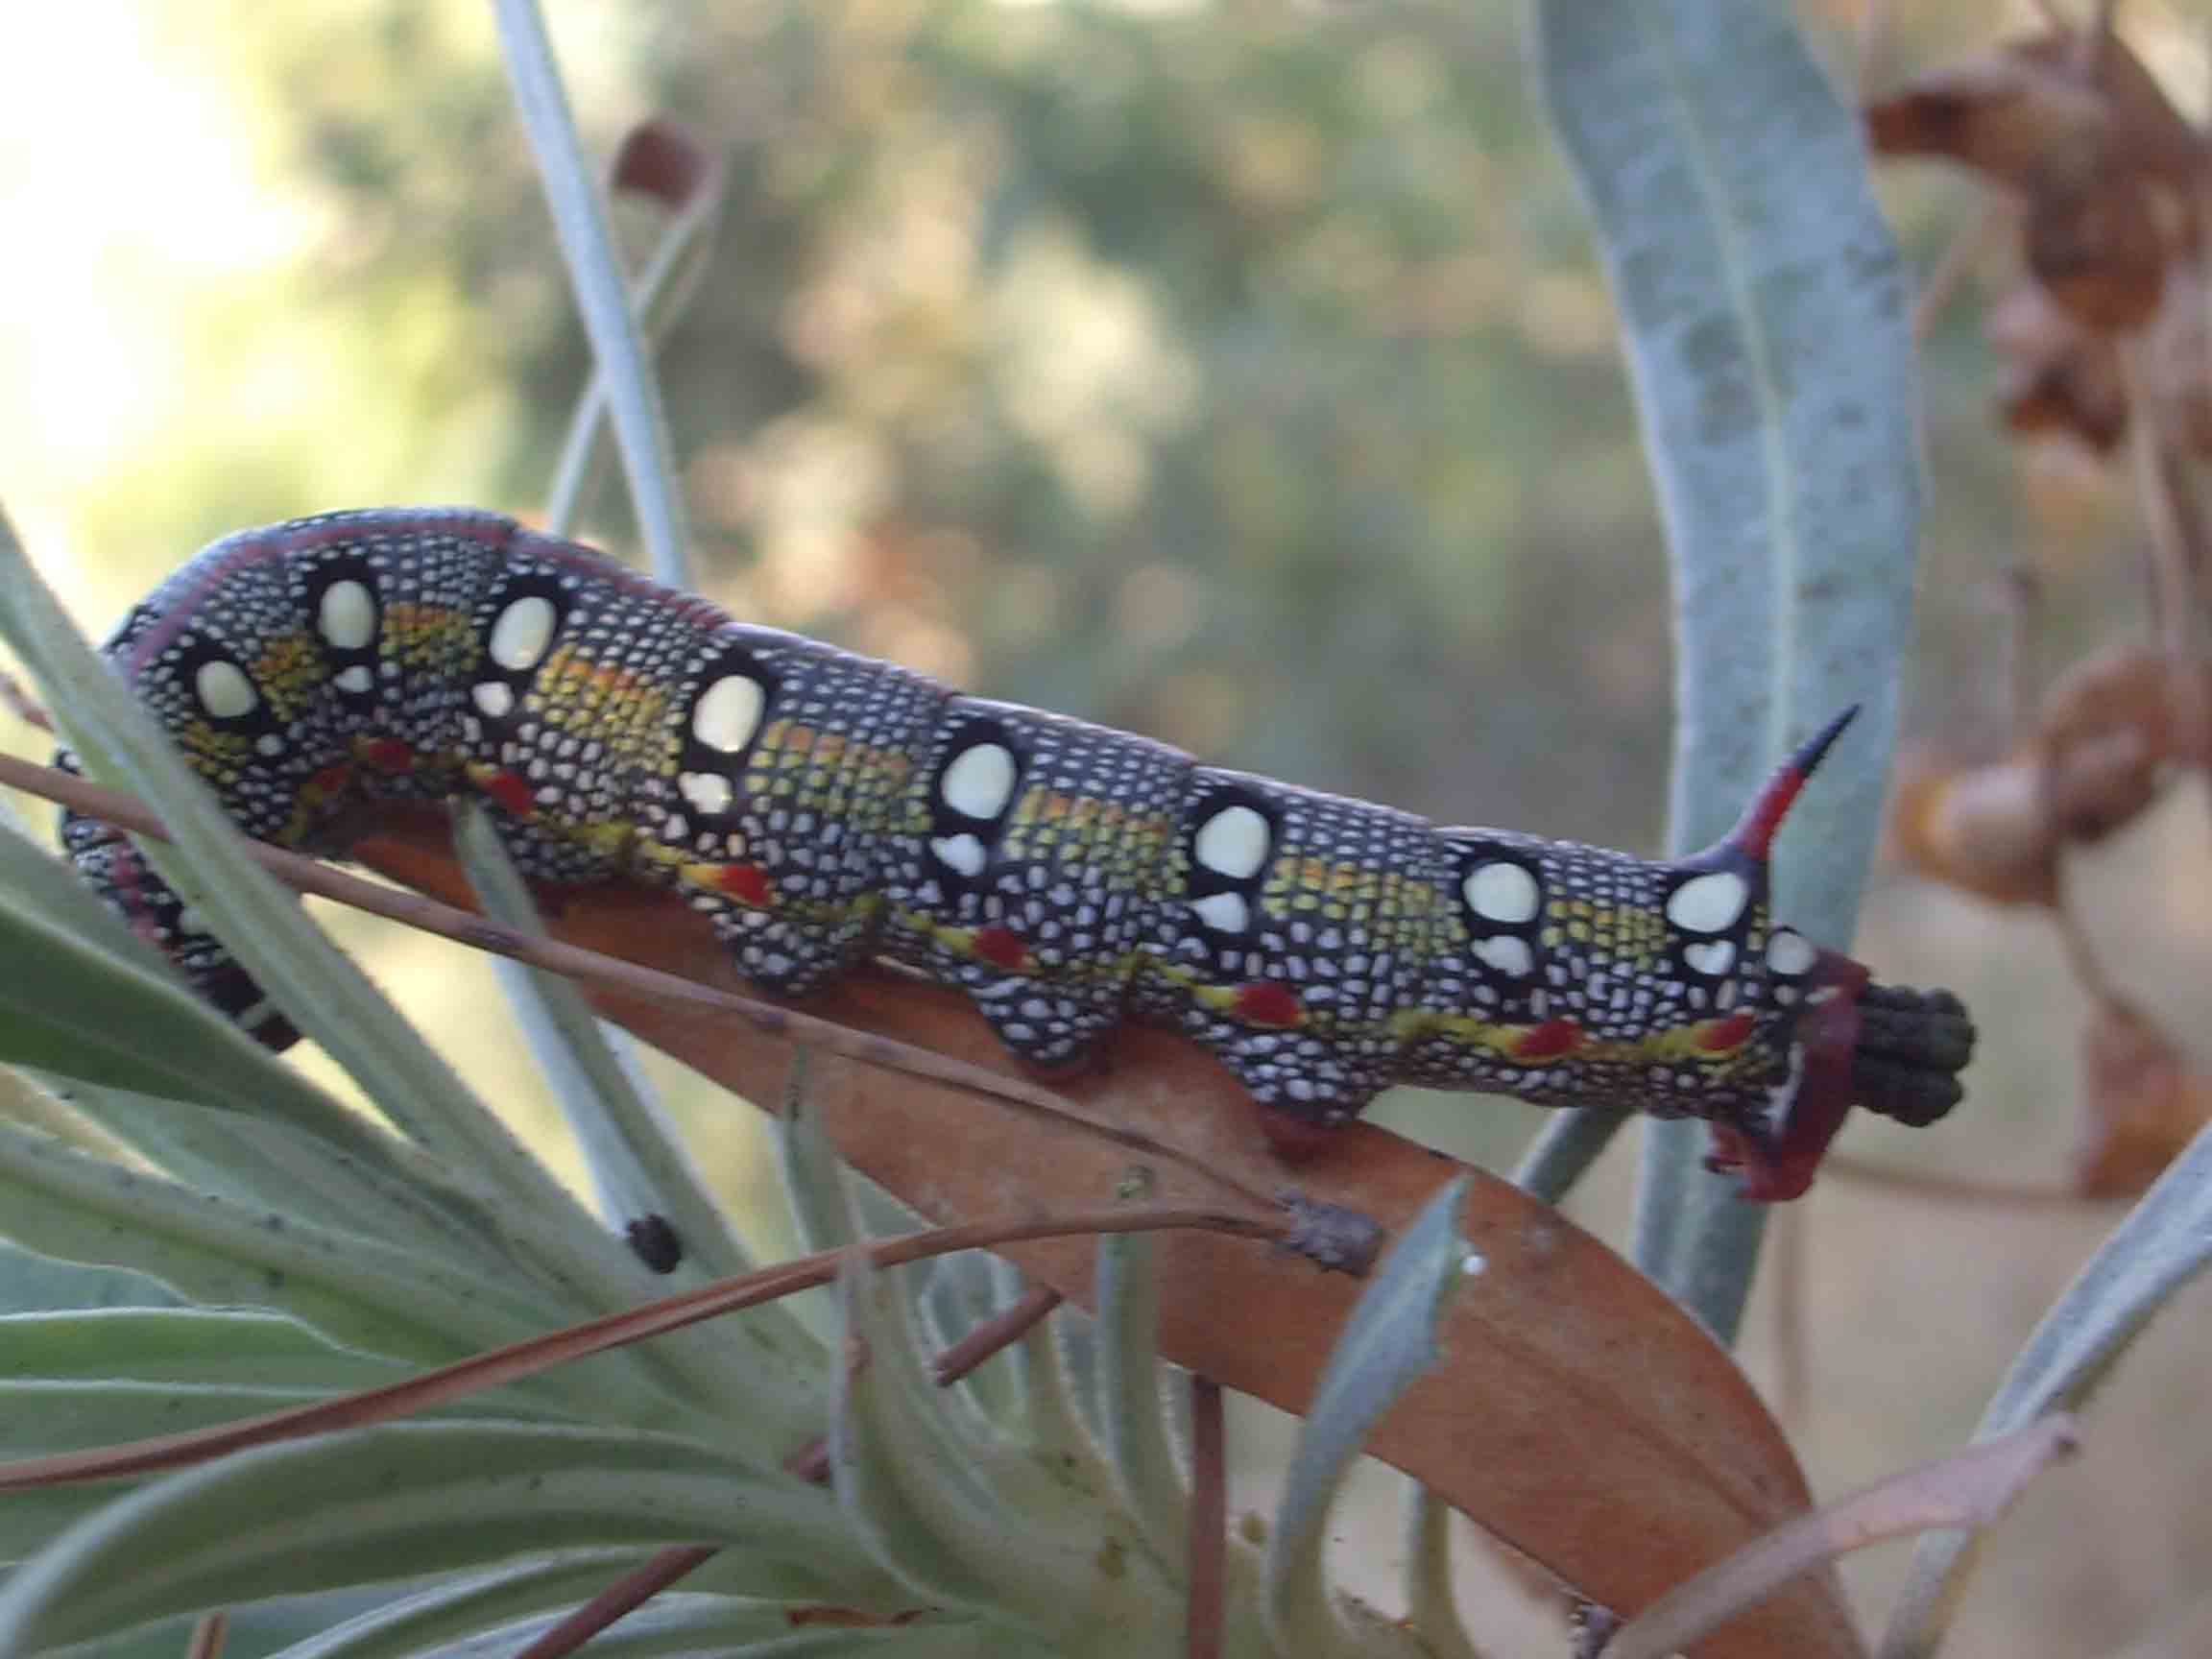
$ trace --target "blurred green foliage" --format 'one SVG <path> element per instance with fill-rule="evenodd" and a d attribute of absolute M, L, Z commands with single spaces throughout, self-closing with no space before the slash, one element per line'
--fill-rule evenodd
<path fill-rule="evenodd" d="M 1154 733 L 1216 757 L 1439 814 L 1650 837 L 1661 799 L 1666 627 L 1660 545 L 1577 203 L 1526 98 L 1511 12 L 1404 6 L 1332 17 L 1277 6 L 1142 14 L 1106 7 L 846 3 L 655 9 L 634 40 L 635 115 L 664 108 L 733 156 L 728 220 L 706 287 L 661 359 L 709 585 L 746 613 L 936 669 L 978 688 Z M 440 25 L 445 8 L 417 0 L 258 42 L 302 164 L 345 207 L 329 299 L 397 318 L 425 287 L 459 293 L 481 329 L 459 361 L 516 389 L 523 416 L 498 479 L 510 504 L 535 500 L 585 364 L 497 70 Z M 1562 683 L 1603 711 L 1566 757 L 1551 695 Z M 579 98 L 611 150 L 621 114 Z M 620 545 L 628 526 L 603 515 L 590 529 Z"/>

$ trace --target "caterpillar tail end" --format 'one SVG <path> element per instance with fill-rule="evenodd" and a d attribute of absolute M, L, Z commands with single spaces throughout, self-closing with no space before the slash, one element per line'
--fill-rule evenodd
<path fill-rule="evenodd" d="M 1976 1031 L 1961 1001 L 1950 992 L 1876 984 L 1863 965 L 1837 951 L 1822 950 L 1811 976 L 1812 991 L 1800 1031 L 1801 1060 L 1772 1119 L 1761 1124 L 1713 1123 L 1707 1167 L 1743 1172 L 1738 1196 L 1759 1202 L 1788 1201 L 1808 1190 L 1825 1152 L 1854 1105 L 1914 1126 L 1936 1122 L 1964 1097 L 1960 1074 L 1972 1056 Z"/>

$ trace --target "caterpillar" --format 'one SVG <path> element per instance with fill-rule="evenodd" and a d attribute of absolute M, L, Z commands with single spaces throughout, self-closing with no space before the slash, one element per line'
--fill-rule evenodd
<path fill-rule="evenodd" d="M 317 852 L 376 800 L 481 797 L 525 875 L 554 884 L 636 880 L 670 889 L 707 917 L 747 978 L 778 997 L 805 997 L 874 953 L 965 993 L 1012 1053 L 1046 1070 L 1082 1066 L 1126 1018 L 1171 1026 L 1219 1058 L 1262 1106 L 1305 1125 L 1339 1125 L 1393 1083 L 1507 1093 L 1547 1104 L 1602 1103 L 1711 1120 L 1718 1162 L 1744 1167 L 1752 1196 L 1793 1196 L 1851 1102 L 1926 1122 L 1955 1104 L 1971 1029 L 1954 998 L 1865 984 L 1864 971 L 1767 916 L 1766 865 L 1774 830 L 1848 714 L 1787 760 L 1728 837 L 1700 855 L 1668 862 L 1503 830 L 1438 827 L 1410 813 L 1206 765 L 1149 738 L 951 690 L 918 673 L 732 617 L 702 598 L 662 588 L 589 550 L 479 510 L 395 509 L 328 514 L 238 533 L 209 545 L 125 617 L 106 655 L 249 834 Z M 115 828 L 65 813 L 62 839 L 78 869 L 219 1008 L 274 1048 L 297 1040 L 290 1023 Z"/>

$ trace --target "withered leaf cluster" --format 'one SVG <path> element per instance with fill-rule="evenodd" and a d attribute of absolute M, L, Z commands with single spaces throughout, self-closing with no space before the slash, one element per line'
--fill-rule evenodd
<path fill-rule="evenodd" d="M 1989 308 L 1986 331 L 2009 369 L 2002 408 L 2009 429 L 2022 433 L 2066 433 L 2105 454 L 2125 436 L 2130 414 L 2120 354 L 2125 345 L 2138 344 L 2143 387 L 2165 426 L 2199 455 L 2212 455 L 2212 400 L 2207 400 L 2203 218 L 2209 184 L 2206 144 L 2118 36 L 2059 28 L 2002 44 L 1984 53 L 1927 71 L 1866 110 L 1872 145 L 1880 156 L 1942 157 L 1968 167 L 1998 192 L 2018 235 L 2020 281 Z"/>

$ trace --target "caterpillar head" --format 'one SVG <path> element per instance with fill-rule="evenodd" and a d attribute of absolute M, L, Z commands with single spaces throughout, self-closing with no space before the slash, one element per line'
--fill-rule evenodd
<path fill-rule="evenodd" d="M 1865 972 L 1768 916 L 1768 860 L 1774 836 L 1791 803 L 1856 710 L 1833 720 L 1780 767 L 1719 843 L 1688 858 L 1655 863 L 1599 849 L 1473 829 L 1444 831 L 1457 884 L 1459 939 L 1431 963 L 1420 1008 L 1407 1022 L 1410 1078 L 1449 1086 L 1497 1089 L 1545 1103 L 1623 1105 L 1666 1117 L 1697 1116 L 1715 1123 L 1715 1163 L 1744 1169 L 1746 1196 L 1778 1199 L 1803 1190 L 1823 1149 L 1856 1098 L 1899 1116 L 1957 1098 L 1956 1079 L 1940 1065 L 1908 1063 L 1891 1087 L 1859 1074 L 1857 1003 Z"/>

